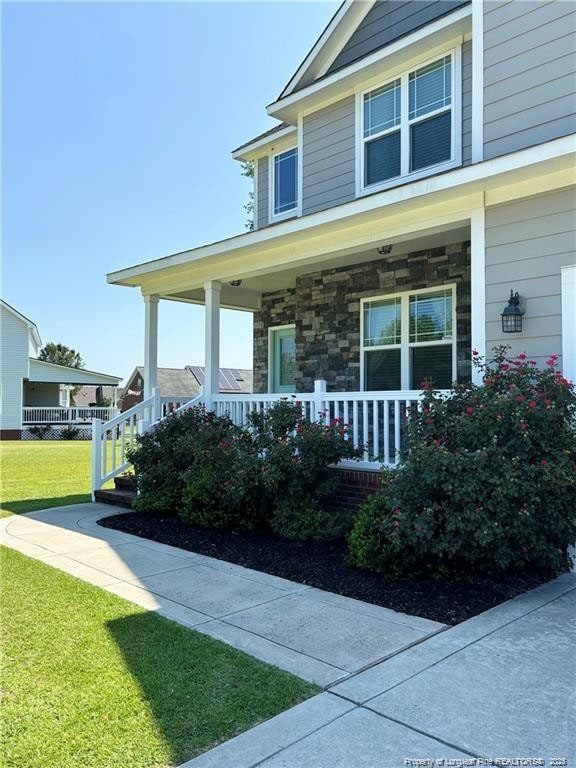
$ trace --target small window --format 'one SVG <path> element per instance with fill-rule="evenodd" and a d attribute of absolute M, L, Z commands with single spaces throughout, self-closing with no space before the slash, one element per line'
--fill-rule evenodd
<path fill-rule="evenodd" d="M 273 211 L 275 216 L 283 214 L 293 210 L 297 207 L 298 191 L 297 167 L 298 165 L 298 150 L 295 148 L 279 154 L 274 157 L 273 170 L 273 182 L 274 198 Z"/>
<path fill-rule="evenodd" d="M 401 81 L 397 80 L 392 83 L 366 94 L 364 98 L 364 136 L 368 137 L 382 132 L 400 124 L 401 112 Z"/>

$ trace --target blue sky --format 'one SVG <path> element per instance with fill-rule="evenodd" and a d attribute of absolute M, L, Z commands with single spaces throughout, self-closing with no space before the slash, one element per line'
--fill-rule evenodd
<path fill-rule="evenodd" d="M 88 368 L 126 377 L 143 358 L 143 304 L 138 290 L 106 285 L 106 272 L 243 232 L 249 183 L 229 154 L 234 147 L 273 125 L 264 108 L 281 90 L 340 3 L 326 2 L 37 2 L 3 2 L 2 115 L 3 184 L 2 297 L 36 322 L 44 342 L 57 340 L 80 351 Z M 203 362 L 203 308 L 161 301 L 159 365 L 176 367 Z M 221 364 L 242 367 L 251 365 L 251 315 L 223 311 Z"/>

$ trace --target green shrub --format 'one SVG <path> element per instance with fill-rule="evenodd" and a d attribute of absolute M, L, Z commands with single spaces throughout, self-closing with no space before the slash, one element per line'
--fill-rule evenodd
<path fill-rule="evenodd" d="M 74 440 L 78 438 L 80 434 L 80 430 L 78 427 L 71 425 L 67 425 L 61 429 L 60 434 L 61 439 L 66 440 Z"/>
<path fill-rule="evenodd" d="M 176 512 L 180 505 L 188 472 L 193 468 L 196 457 L 197 435 L 205 419 L 205 414 L 202 408 L 192 408 L 184 412 L 168 417 L 144 434 L 138 436 L 136 447 L 126 455 L 133 465 L 138 487 L 139 494 L 134 503 L 134 508 L 143 511 Z"/>
<path fill-rule="evenodd" d="M 281 400 L 264 414 L 251 414 L 247 428 L 236 427 L 228 417 L 218 417 L 200 407 L 169 416 L 144 435 L 138 437 L 137 446 L 128 456 L 134 467 L 139 493 L 134 506 L 140 511 L 177 512 L 190 523 L 220 528 L 251 529 L 267 526 L 280 535 L 298 539 L 329 538 L 342 534 L 347 524 L 347 518 L 330 499 L 336 484 L 336 472 L 330 467 L 344 458 L 353 458 L 357 453 L 347 439 L 347 428 L 336 420 L 327 426 L 321 421 L 311 423 L 303 418 L 300 403 Z"/>
<path fill-rule="evenodd" d="M 44 439 L 48 436 L 52 429 L 51 425 L 35 425 L 30 428 L 30 433 L 38 439 Z"/>
<path fill-rule="evenodd" d="M 357 566 L 393 575 L 425 575 L 442 576 L 456 573 L 493 572 L 530 566 L 554 570 L 566 569 L 570 563 L 567 547 L 576 540 L 576 516 L 574 497 L 576 486 L 576 435 L 574 429 L 576 398 L 574 389 L 555 368 L 556 358 L 550 358 L 544 371 L 523 355 L 508 360 L 505 348 L 496 348 L 494 359 L 487 365 L 477 362 L 484 375 L 483 386 L 460 385 L 451 397 L 443 398 L 426 389 L 421 410 L 412 414 L 406 426 L 406 450 L 401 468 L 387 475 L 382 491 L 371 498 L 361 509 L 349 538 L 350 558 Z"/>
<path fill-rule="evenodd" d="M 206 414 L 203 426 L 196 434 L 195 461 L 193 467 L 187 472 L 182 500 L 179 510 L 181 517 L 191 523 L 218 528 L 253 529 L 263 524 L 265 505 L 259 488 L 260 464 L 253 440 L 248 432 L 233 425 L 229 419 L 224 417 L 210 418 L 212 414 Z"/>
<path fill-rule="evenodd" d="M 248 417 L 261 462 L 261 486 L 272 511 L 269 522 L 271 529 L 279 535 L 293 539 L 327 539 L 342 535 L 349 524 L 348 515 L 335 504 L 333 496 L 337 483 L 337 473 L 332 467 L 343 459 L 352 459 L 359 455 L 347 437 L 347 426 L 336 420 L 326 424 L 324 418 L 312 423 L 303 417 L 301 402 L 280 400 L 264 413 L 253 413 Z"/>

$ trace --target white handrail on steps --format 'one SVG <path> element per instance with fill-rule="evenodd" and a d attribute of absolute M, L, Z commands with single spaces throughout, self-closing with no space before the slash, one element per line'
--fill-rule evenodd
<path fill-rule="evenodd" d="M 181 412 L 202 402 L 203 390 L 193 399 L 183 403 L 181 398 L 161 398 L 157 387 L 148 398 L 110 420 L 105 422 L 98 419 L 93 419 L 92 438 L 92 501 L 96 490 L 100 490 L 105 483 L 129 469 L 131 465 L 126 456 L 127 452 L 135 446 L 137 435 L 145 432 L 153 425 L 175 413 Z M 176 410 L 163 413 L 164 402 L 182 403 Z"/>

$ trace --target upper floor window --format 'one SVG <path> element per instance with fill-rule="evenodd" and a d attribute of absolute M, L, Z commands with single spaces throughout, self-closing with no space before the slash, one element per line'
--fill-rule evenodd
<path fill-rule="evenodd" d="M 298 151 L 296 147 L 273 156 L 272 171 L 273 178 L 272 181 L 273 196 L 272 205 L 272 213 L 274 217 L 281 217 L 286 214 L 290 213 L 296 209 L 298 204 Z"/>
<path fill-rule="evenodd" d="M 460 87 L 459 62 L 460 51 L 458 49 L 437 60 L 407 72 L 382 86 L 361 95 L 361 128 L 359 140 L 360 191 L 367 188 L 392 186 L 404 177 L 411 179 L 458 164 L 460 160 L 460 132 L 456 121 L 460 103 L 458 96 Z"/>

